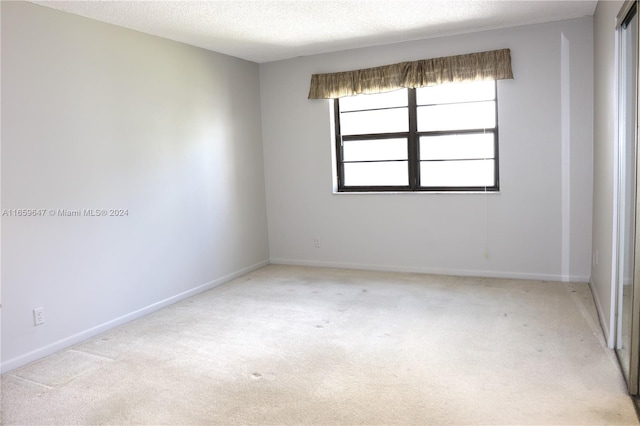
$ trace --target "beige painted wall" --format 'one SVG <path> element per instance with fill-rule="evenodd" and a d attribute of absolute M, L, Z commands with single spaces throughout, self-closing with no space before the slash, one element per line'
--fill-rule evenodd
<path fill-rule="evenodd" d="M 2 367 L 6 370 L 52 352 L 268 262 L 268 250 L 257 64 L 24 2 L 2 2 L 2 209 L 46 209 L 45 217 L 2 216 Z M 57 209 L 127 209 L 127 217 L 61 217 Z M 46 324 L 34 327 L 32 308 L 44 307 Z"/>
<path fill-rule="evenodd" d="M 591 17 L 579 19 L 359 49 L 260 64 L 263 131 L 271 260 L 276 262 L 312 265 L 519 278 L 588 281 L 590 275 L 592 186 L 593 28 Z M 332 189 L 332 143 L 330 101 L 306 99 L 311 74 L 363 68 L 410 60 L 459 54 L 510 47 L 515 79 L 498 81 L 501 190 L 499 194 L 333 194 Z M 314 237 L 320 241 L 320 248 L 314 248 Z"/>

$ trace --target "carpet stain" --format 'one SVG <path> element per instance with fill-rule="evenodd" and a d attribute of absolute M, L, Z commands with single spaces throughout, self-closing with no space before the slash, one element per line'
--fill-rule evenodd
<path fill-rule="evenodd" d="M 250 379 L 257 380 L 265 380 L 270 381 L 275 380 L 276 376 L 276 374 L 272 372 L 261 373 L 259 372 L 254 372 L 249 375 Z"/>

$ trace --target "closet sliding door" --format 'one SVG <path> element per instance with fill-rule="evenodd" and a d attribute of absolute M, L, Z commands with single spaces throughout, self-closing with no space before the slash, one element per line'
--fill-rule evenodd
<path fill-rule="evenodd" d="M 640 223 L 638 201 L 638 158 L 637 129 L 638 121 L 638 1 L 630 1 L 625 3 L 618 17 L 617 33 L 619 50 L 618 59 L 619 76 L 618 81 L 618 192 L 617 196 L 618 207 L 617 288 L 617 307 L 616 352 L 631 394 L 638 395 L 640 333 L 640 312 L 639 308 L 640 292 L 640 262 L 638 258 L 640 247 L 638 243 L 640 232 L 636 232 L 636 225 Z"/>

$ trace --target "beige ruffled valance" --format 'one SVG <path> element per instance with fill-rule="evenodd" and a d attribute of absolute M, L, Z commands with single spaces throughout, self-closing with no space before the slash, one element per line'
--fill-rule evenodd
<path fill-rule="evenodd" d="M 323 74 L 313 74 L 308 99 L 328 99 L 363 94 L 380 93 L 405 88 L 416 88 L 447 83 L 486 80 L 513 79 L 511 64 L 510 49 L 502 49 L 469 54 L 399 63 L 390 65 L 351 71 Z"/>

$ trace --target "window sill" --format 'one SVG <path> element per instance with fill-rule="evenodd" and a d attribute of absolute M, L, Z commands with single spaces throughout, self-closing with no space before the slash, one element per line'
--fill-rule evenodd
<path fill-rule="evenodd" d="M 496 194 L 496 195 L 501 193 L 501 191 L 396 191 L 342 191 L 340 192 L 335 190 L 331 193 L 334 195 L 412 195 L 416 194 L 425 195 L 437 194 L 456 195 L 474 195 L 472 194 L 481 195 L 485 194 L 489 195 Z"/>

